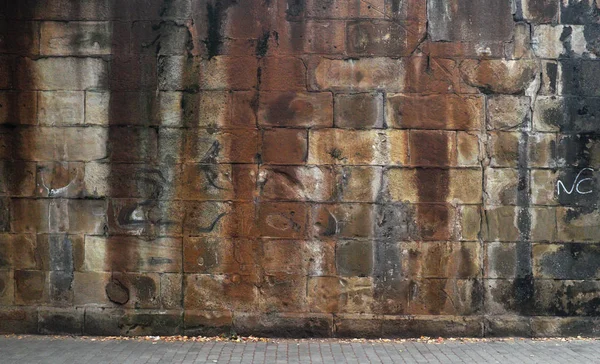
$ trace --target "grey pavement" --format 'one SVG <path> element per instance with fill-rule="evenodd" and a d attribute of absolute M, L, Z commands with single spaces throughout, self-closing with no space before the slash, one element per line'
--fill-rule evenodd
<path fill-rule="evenodd" d="M 313 340 L 270 340 L 265 342 L 197 341 L 176 341 L 132 339 L 128 340 L 119 339 L 28 336 L 0 336 L 0 363 L 49 363 L 239 363 L 433 363 L 600 363 L 600 341 L 579 339 L 564 341 L 556 339 L 542 341 L 523 339 L 497 340 L 453 340 L 446 340 L 442 343 L 431 343 L 420 341 L 397 341 Z"/>

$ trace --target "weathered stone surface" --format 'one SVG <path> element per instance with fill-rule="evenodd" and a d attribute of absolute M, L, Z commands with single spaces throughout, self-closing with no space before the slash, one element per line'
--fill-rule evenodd
<path fill-rule="evenodd" d="M 428 19 L 431 25 L 428 30 L 431 37 L 434 41 L 507 41 L 511 38 L 513 26 L 511 7 L 509 3 L 498 0 L 491 1 L 479 0 L 472 0 L 464 1 L 454 0 L 448 3 L 437 0 L 428 0 Z M 482 29 L 488 29 L 483 33 Z"/>
<path fill-rule="evenodd" d="M 110 22 L 41 22 L 40 54 L 45 55 L 107 55 L 111 53 L 111 44 L 112 28 Z"/>
<path fill-rule="evenodd" d="M 381 94 L 376 94 L 363 93 L 359 94 L 337 94 L 335 100 L 335 126 L 341 128 L 363 129 L 378 128 L 382 128 L 384 124 L 383 98 Z"/>
<path fill-rule="evenodd" d="M 367 58 L 356 60 L 350 60 L 319 58 L 311 59 L 308 72 L 310 90 L 334 90 L 365 91 L 383 89 L 390 91 L 402 91 L 404 88 L 404 82 L 405 70 L 404 63 L 401 59 L 379 58 Z"/>
<path fill-rule="evenodd" d="M 478 88 L 486 93 L 511 94 L 523 93 L 530 85 L 534 80 L 538 66 L 533 60 L 466 60 L 461 62 L 460 69 L 463 78 L 468 85 Z"/>
<path fill-rule="evenodd" d="M 42 58 L 35 60 L 27 58 L 20 59 L 19 67 L 30 70 L 31 73 L 26 76 L 20 74 L 19 85 L 28 90 L 76 90 L 103 89 L 108 86 L 108 63 L 98 58 L 53 57 L 52 57 L 48 58 Z"/>
<path fill-rule="evenodd" d="M 346 29 L 347 39 L 347 49 L 348 53 L 353 54 L 374 56 L 406 56 L 410 55 L 425 37 L 426 29 L 425 23 L 413 21 L 402 22 L 383 20 L 361 20 L 349 22 Z"/>
<path fill-rule="evenodd" d="M 580 57 L 584 56 L 589 56 L 587 49 L 586 39 L 584 33 L 584 26 L 572 25 L 567 26 L 559 25 L 541 25 L 534 27 L 533 32 L 532 41 L 534 53 L 540 58 L 553 59 L 562 58 L 571 55 Z"/>
<path fill-rule="evenodd" d="M 389 125 L 396 128 L 437 129 L 464 130 L 476 130 L 480 129 L 483 122 L 483 101 L 481 97 L 473 96 L 444 95 L 418 96 L 401 94 L 396 95 L 388 95 L 386 99 L 386 111 Z"/>
<path fill-rule="evenodd" d="M 523 15 L 524 19 L 526 19 L 536 23 L 553 23 L 557 19 L 559 12 L 559 4 L 552 1 L 544 0 L 526 0 L 521 2 L 522 6 Z"/>
<path fill-rule="evenodd" d="M 258 289 L 252 276 L 238 274 L 224 275 L 189 274 L 185 276 L 184 309 L 217 310 L 228 309 L 243 312 L 251 312 L 257 310 L 259 295 Z"/>
<path fill-rule="evenodd" d="M 300 129 L 291 129 L 277 128 L 264 130 L 262 137 L 262 147 L 261 156 L 263 161 L 267 164 L 302 164 L 306 161 L 308 152 L 308 134 L 306 130 Z"/>
<path fill-rule="evenodd" d="M 333 124 L 333 101 L 330 93 L 277 92 L 261 92 L 259 100 L 258 119 L 260 125 L 270 126 L 293 127 L 331 127 Z"/>
<path fill-rule="evenodd" d="M 334 170 L 330 167 L 307 166 L 305 167 L 282 166 L 280 167 L 272 167 L 261 169 L 259 176 L 259 182 L 261 189 L 261 197 L 268 200 L 286 200 L 309 201 L 329 201 L 334 197 L 335 179 Z"/>
<path fill-rule="evenodd" d="M 489 97 L 487 104 L 487 121 L 490 128 L 497 130 L 507 130 L 516 129 L 527 122 L 530 111 L 530 100 L 526 97 L 511 96 L 499 95 L 500 96 Z"/>

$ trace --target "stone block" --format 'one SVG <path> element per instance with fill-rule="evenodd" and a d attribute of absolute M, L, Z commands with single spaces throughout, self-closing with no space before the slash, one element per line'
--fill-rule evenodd
<path fill-rule="evenodd" d="M 317 201 L 329 201 L 333 199 L 335 191 L 336 181 L 334 171 L 331 167 L 311 166 L 281 166 L 279 167 L 271 167 L 261 168 L 259 175 L 260 197 L 269 200 Z"/>
<path fill-rule="evenodd" d="M 279 273 L 277 274 L 268 274 L 263 277 L 263 282 L 261 288 L 261 300 L 260 304 L 261 310 L 268 312 L 301 312 L 306 310 L 307 297 L 306 299 L 307 276 L 292 275 Z"/>
<path fill-rule="evenodd" d="M 38 123 L 37 115 L 38 93 L 34 92 L 26 92 L 0 91 L 0 105 L 3 105 L 0 109 L 0 124 L 17 125 L 34 125 Z"/>
<path fill-rule="evenodd" d="M 131 52 L 136 53 L 156 55 L 186 55 L 192 52 L 193 49 L 191 43 L 193 42 L 189 27 L 190 23 L 185 22 L 163 21 L 162 22 L 150 21 L 135 21 L 131 26 L 131 43 L 132 47 Z"/>
<path fill-rule="evenodd" d="M 567 26 L 561 25 L 551 25 L 541 24 L 533 27 L 532 44 L 533 50 L 537 57 L 547 59 L 555 59 L 573 56 L 576 57 L 591 56 L 587 49 L 587 44 L 583 25 L 571 25 Z"/>
<path fill-rule="evenodd" d="M 486 241 L 517 241 L 519 238 L 519 230 L 517 226 L 517 208 L 512 206 L 500 206 L 502 207 L 488 208 L 486 211 L 483 229 L 483 236 Z"/>
<path fill-rule="evenodd" d="M 526 0 L 521 2 L 522 6 L 523 18 L 530 21 L 534 23 L 553 23 L 557 20 L 559 13 L 559 4 L 558 4 L 551 0 Z"/>
<path fill-rule="evenodd" d="M 308 164 L 315 164 L 371 165 L 396 164 L 405 165 L 408 161 L 408 133 L 404 131 L 391 131 L 386 133 L 373 130 L 367 130 L 324 129 L 309 131 L 309 147 Z"/>
<path fill-rule="evenodd" d="M 366 167 L 344 166 L 336 168 L 335 198 L 342 202 L 375 202 L 378 198 L 381 189 L 383 169 L 379 167 Z"/>
<path fill-rule="evenodd" d="M 538 71 L 538 66 L 534 60 L 475 60 L 469 59 L 461 62 L 460 67 L 462 76 L 467 85 L 478 88 L 486 93 L 509 94 L 517 94 L 525 92 L 534 81 Z"/>
<path fill-rule="evenodd" d="M 0 332 L 7 334 L 38 334 L 38 312 L 36 307 L 3 307 L 0 311 Z"/>
<path fill-rule="evenodd" d="M 456 142 L 457 152 L 456 159 L 457 166 L 462 167 L 481 167 L 480 142 L 479 135 L 466 132 L 457 132 L 456 135 L 457 140 Z"/>
<path fill-rule="evenodd" d="M 436 204 L 426 203 L 415 205 L 414 209 L 413 222 L 409 221 L 409 232 L 411 239 L 431 241 L 452 240 L 456 239 L 456 231 L 457 215 L 456 211 L 451 205 L 438 203 Z"/>
<path fill-rule="evenodd" d="M 482 211 L 480 206 L 468 205 L 464 205 L 458 207 L 457 215 L 458 221 L 460 225 L 458 234 L 459 240 L 464 241 L 473 241 L 478 240 L 481 231 L 481 227 Z"/>
<path fill-rule="evenodd" d="M 307 236 L 308 230 L 307 224 L 308 220 L 308 206 L 302 203 L 284 202 L 264 202 L 259 205 L 257 213 L 257 225 L 259 232 L 262 237 L 301 239 Z"/>
<path fill-rule="evenodd" d="M 519 257 L 516 243 L 496 242 L 486 242 L 484 245 L 484 257 L 483 261 L 484 267 L 483 273 L 485 278 L 502 279 L 507 279 L 522 278 L 525 272 L 519 271 L 519 260 L 524 258 Z"/>
<path fill-rule="evenodd" d="M 179 273 L 166 273 L 160 275 L 160 295 L 161 307 L 165 309 L 182 309 L 183 293 L 183 275 Z"/>
<path fill-rule="evenodd" d="M 425 22 L 413 21 L 406 21 L 402 22 L 386 20 L 355 20 L 348 22 L 346 30 L 347 38 L 347 53 L 366 56 L 408 56 L 412 54 L 420 43 L 425 39 L 427 30 Z"/>
<path fill-rule="evenodd" d="M 49 303 L 49 273 L 44 271 L 24 270 L 14 270 L 15 288 L 15 305 L 43 305 Z"/>
<path fill-rule="evenodd" d="M 455 0 L 447 4 L 434 0 L 428 0 L 428 18 L 430 25 L 428 32 L 433 41 L 509 41 L 512 36 L 514 24 L 511 5 L 506 2 L 498 0 L 493 1 L 477 0 L 461 1 Z M 479 30 L 484 28 L 489 30 L 484 33 Z"/>
<path fill-rule="evenodd" d="M 540 169 L 531 170 L 531 200 L 534 205 L 557 205 L 556 186 L 558 175 L 557 173 L 551 170 Z"/>
<path fill-rule="evenodd" d="M 143 127 L 110 127 L 108 139 L 110 153 L 109 157 L 112 162 L 132 162 L 155 161 L 157 157 L 158 140 L 158 136 L 155 130 Z"/>
<path fill-rule="evenodd" d="M 98 125 L 105 126 L 109 124 L 110 100 L 110 92 L 94 91 L 85 91 L 85 123 L 91 125 Z"/>
<path fill-rule="evenodd" d="M 384 89 L 388 92 L 399 92 L 403 91 L 404 87 L 405 65 L 403 59 L 380 58 L 376 57 L 356 60 L 328 59 L 329 58 L 314 58 L 310 60 L 308 71 L 308 85 L 311 90 L 360 91 L 367 91 Z"/>
<path fill-rule="evenodd" d="M 170 236 L 181 236 L 184 217 L 184 203 L 177 201 L 164 201 L 149 199 L 113 199 L 109 200 L 107 211 L 107 222 L 109 235 L 126 235 L 159 237 Z M 190 224 L 197 223 L 199 220 L 191 220 Z"/>
<path fill-rule="evenodd" d="M 567 117 L 564 110 L 564 99 L 554 96 L 540 96 L 536 101 L 534 105 L 533 124 L 536 131 L 545 132 L 554 132 L 558 131 L 560 126 L 564 123 L 563 119 Z"/>
<path fill-rule="evenodd" d="M 2 160 L 0 163 L 0 175 L 4 177 L 0 181 L 0 195 L 4 196 L 23 197 L 28 197 L 36 195 L 36 164 L 31 162 Z"/>
<path fill-rule="evenodd" d="M 233 317 L 231 312 L 227 311 L 212 311 L 190 310 L 184 310 L 184 334 L 190 336 L 211 336 L 229 333 L 231 330 L 233 322 Z"/>
<path fill-rule="evenodd" d="M 589 281 L 557 280 L 535 280 L 536 306 L 536 313 L 541 316 L 598 316 L 599 309 L 595 303 L 598 299 L 599 285 L 598 281 L 593 280 Z"/>
<path fill-rule="evenodd" d="M 340 276 L 349 277 L 357 276 L 360 277 L 367 277 L 371 275 L 373 271 L 373 242 L 369 241 L 362 241 L 338 241 L 336 247 L 336 262 L 337 272 Z"/>
<path fill-rule="evenodd" d="M 84 169 L 84 163 L 78 162 L 38 162 L 37 168 L 36 185 L 36 196 L 47 197 L 79 197 L 83 194 L 85 174 Z"/>
<path fill-rule="evenodd" d="M 439 242 L 430 241 L 426 242 L 413 242 L 399 243 L 399 249 L 401 253 L 401 259 L 403 263 L 401 269 L 403 277 L 414 279 L 417 278 L 458 278 L 465 279 L 478 277 L 481 269 L 479 261 L 480 252 L 479 243 L 475 242 Z"/>
<path fill-rule="evenodd" d="M 324 276 L 336 274 L 335 256 L 336 252 L 336 243 L 331 241 L 297 241 L 269 240 L 263 242 L 263 255 L 260 262 L 265 274 L 274 275 L 280 274 L 297 275 Z"/>
<path fill-rule="evenodd" d="M 375 213 L 373 205 L 369 204 L 355 204 L 327 204 L 313 205 L 311 215 L 312 236 L 316 238 L 326 239 L 327 238 L 352 238 L 371 237 L 374 235 Z"/>
<path fill-rule="evenodd" d="M 266 57 L 261 60 L 261 79 L 260 88 L 264 90 L 282 90 L 286 91 L 295 90 L 301 91 L 306 89 L 306 68 L 301 58 L 281 57 Z"/>
<path fill-rule="evenodd" d="M 258 151 L 258 132 L 255 130 L 232 129 L 212 134 L 203 129 L 199 129 L 192 132 L 186 132 L 184 155 L 185 162 L 218 163 L 254 163 Z"/>
<path fill-rule="evenodd" d="M 15 291 L 14 288 L 15 282 L 14 278 L 13 271 L 0 271 L 0 304 L 4 306 L 13 306 L 14 304 Z"/>
<path fill-rule="evenodd" d="M 237 274 L 252 275 L 256 274 L 261 258 L 257 252 L 260 248 L 258 242 L 242 239 L 227 239 L 208 237 L 185 237 L 183 247 L 184 272 L 189 273 L 216 274 Z"/>
<path fill-rule="evenodd" d="M 307 20 L 301 22 L 291 21 L 286 22 L 280 25 L 278 29 L 278 36 L 271 46 L 272 53 L 283 54 L 343 54 L 346 48 L 346 23 L 342 20 L 335 20 L 331 19 L 323 20 Z M 266 53 L 270 54 L 268 50 Z"/>
<path fill-rule="evenodd" d="M 233 319 L 234 331 L 241 335 L 257 335 L 271 337 L 305 337 L 309 338 L 320 337 L 331 337 L 333 332 L 333 318 L 330 314 L 307 313 L 271 313 L 265 314 L 241 313 L 235 315 Z"/>
<path fill-rule="evenodd" d="M 39 32 L 39 23 L 30 21 L 4 20 L 0 20 L 0 39 L 2 39 L 2 43 L 0 46 L 0 53 L 7 54 L 15 53 L 22 54 L 39 54 L 40 33 Z"/>
<path fill-rule="evenodd" d="M 35 236 L 28 234 L 0 234 L 0 270 L 9 270 L 13 269 L 20 270 L 41 270 L 48 268 L 43 266 L 41 252 L 37 246 Z"/>
<path fill-rule="evenodd" d="M 400 337 L 407 338 L 411 338 L 423 336 L 434 337 L 438 336 L 440 332 L 446 332 L 449 337 L 480 337 L 482 334 L 481 320 L 477 317 L 459 316 L 443 316 L 439 317 L 431 316 L 388 316 L 386 320 L 382 321 L 382 337 L 396 338 Z"/>
<path fill-rule="evenodd" d="M 24 58 L 19 61 L 19 67 L 31 71 L 28 73 L 19 75 L 19 85 L 23 88 L 29 90 L 74 90 L 105 89 L 108 85 L 108 63 L 102 59 L 96 58 L 54 57 L 42 58 L 36 60 Z"/>
<path fill-rule="evenodd" d="M 536 316 L 531 318 L 532 334 L 533 337 L 576 337 L 580 336 L 587 337 L 597 337 L 599 332 L 598 327 L 600 319 L 589 317 L 552 317 Z"/>
<path fill-rule="evenodd" d="M 494 130 L 508 130 L 519 129 L 523 123 L 527 123 L 530 113 L 530 101 L 528 97 L 521 96 L 495 95 L 487 99 L 487 122 L 489 127 Z"/>
<path fill-rule="evenodd" d="M 43 335 L 80 335 L 83 333 L 84 317 L 84 309 L 62 308 L 46 308 L 38 311 L 38 332 Z"/>
<path fill-rule="evenodd" d="M 472 203 L 480 203 L 482 196 L 482 188 L 481 183 L 482 175 L 480 170 L 474 169 L 453 168 L 448 170 L 434 169 L 393 168 L 388 170 L 386 175 L 390 196 L 393 201 L 406 201 L 410 203 L 427 202 L 444 202 L 463 203 L 467 204 Z"/>
<path fill-rule="evenodd" d="M 600 248 L 598 244 L 592 243 L 577 243 L 545 244 L 539 243 L 533 245 L 532 253 L 533 261 L 533 271 L 536 278 L 584 280 L 595 279 L 600 275 L 600 271 L 597 263 L 600 257 Z"/>
<path fill-rule="evenodd" d="M 568 242 L 587 241 L 596 241 L 600 240 L 600 222 L 597 211 L 588 211 L 584 208 L 573 208 L 559 207 L 556 211 L 558 234 L 558 241 Z"/>
<path fill-rule="evenodd" d="M 482 284 L 479 280 L 453 279 L 421 279 L 408 281 L 407 290 L 408 302 L 407 313 L 411 315 L 472 315 L 481 311 L 483 307 L 483 288 Z M 446 294 L 438 294 L 443 291 Z"/>
<path fill-rule="evenodd" d="M 411 130 L 409 138 L 410 140 L 409 148 L 410 154 L 410 164 L 416 166 L 427 166 L 425 167 L 438 166 L 446 167 L 456 164 L 456 134 L 453 132 L 424 130 Z"/>
<path fill-rule="evenodd" d="M 487 316 L 484 323 L 484 335 L 487 337 L 512 337 L 510 336 L 528 337 L 532 337 L 532 324 L 530 319 L 525 319 L 519 316 L 500 315 L 502 316 Z"/>
<path fill-rule="evenodd" d="M 302 164 L 306 161 L 308 152 L 308 134 L 306 130 L 300 129 L 277 128 L 264 130 L 262 134 L 262 149 L 261 156 L 264 163 L 269 164 Z"/>
<path fill-rule="evenodd" d="M 253 277 L 245 275 L 234 274 L 230 275 L 186 274 L 184 284 L 184 306 L 186 310 L 192 309 L 205 310 L 233 310 L 239 312 L 251 312 L 257 310 L 259 301 L 259 290 Z"/>
<path fill-rule="evenodd" d="M 515 169 L 503 168 L 490 168 L 485 170 L 485 187 L 486 205 L 516 205 L 517 201 L 519 180 L 519 171 Z"/>
<path fill-rule="evenodd" d="M 429 95 L 393 94 L 386 97 L 386 112 L 388 125 L 395 128 L 424 129 L 472 130 L 480 130 L 484 119 L 483 97 L 478 96 L 452 95 Z"/>
<path fill-rule="evenodd" d="M 360 129 L 383 128 L 384 123 L 383 98 L 382 94 L 359 93 L 361 94 L 337 94 L 335 97 L 335 126 L 339 128 Z"/>
<path fill-rule="evenodd" d="M 517 132 L 492 132 L 488 134 L 490 137 L 488 141 L 490 150 L 491 164 L 492 167 L 517 167 L 519 158 L 519 140 L 523 136 Z"/>
<path fill-rule="evenodd" d="M 171 238 L 164 238 L 148 240 L 131 237 L 107 237 L 86 236 L 83 253 L 82 271 L 96 271 L 153 272 L 179 272 L 182 268 L 182 244 L 181 239 Z"/>
<path fill-rule="evenodd" d="M 162 311 L 140 309 L 132 310 L 97 308 L 86 308 L 84 328 L 84 334 L 95 336 L 140 336 L 157 335 L 168 336 L 179 335 L 183 333 L 183 313 L 179 310 L 160 310 Z"/>
<path fill-rule="evenodd" d="M 76 56 L 89 55 L 109 55 L 111 52 L 111 45 L 112 27 L 110 22 L 79 22 L 41 22 L 40 54 L 44 55 L 55 56 L 78 55 Z"/>
<path fill-rule="evenodd" d="M 405 83 L 404 92 L 411 93 L 436 94 L 448 94 L 457 93 L 474 94 L 477 90 L 471 86 L 465 84 L 461 77 L 459 65 L 457 61 L 452 59 L 424 57 L 420 55 L 404 59 L 406 60 L 405 75 L 406 79 Z M 395 89 L 388 89 L 388 92 L 395 92 Z"/>
<path fill-rule="evenodd" d="M 258 125 L 282 127 L 331 127 L 333 124 L 333 101 L 330 93 L 280 92 L 260 92 L 258 112 Z"/>
<path fill-rule="evenodd" d="M 182 173 L 181 186 L 178 187 L 178 191 L 181 197 L 186 200 L 197 200 L 202 201 L 217 200 L 231 200 L 250 201 L 254 196 L 258 174 L 255 166 L 250 165 L 232 164 L 184 164 Z"/>

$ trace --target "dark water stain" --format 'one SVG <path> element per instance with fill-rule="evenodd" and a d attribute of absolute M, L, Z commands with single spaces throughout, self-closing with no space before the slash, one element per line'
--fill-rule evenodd
<path fill-rule="evenodd" d="M 258 57 L 263 57 L 267 54 L 269 46 L 269 41 L 271 34 L 269 31 L 265 31 L 261 37 L 258 40 L 256 48 L 255 55 Z"/>
<path fill-rule="evenodd" d="M 206 46 L 208 58 L 210 59 L 220 54 L 223 43 L 224 36 L 222 35 L 223 26 L 226 16 L 226 12 L 228 7 L 237 3 L 237 0 L 214 0 L 212 1 L 207 1 L 207 24 L 208 22 L 207 36 L 204 42 Z"/>
<path fill-rule="evenodd" d="M 542 273 L 555 279 L 574 279 L 578 280 L 595 279 L 598 277 L 600 270 L 600 244 L 594 243 L 568 243 L 561 246 L 557 251 L 544 254 L 540 262 Z"/>

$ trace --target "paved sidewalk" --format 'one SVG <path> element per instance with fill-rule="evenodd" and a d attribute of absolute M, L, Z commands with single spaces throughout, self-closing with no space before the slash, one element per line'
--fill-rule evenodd
<path fill-rule="evenodd" d="M 203 342 L 185 341 L 146 340 L 140 339 L 123 340 L 99 338 L 42 337 L 34 336 L 0 337 L 0 363 L 45 363 L 245 363 L 432 363 L 600 363 L 600 340 L 550 340 L 538 341 L 521 339 L 477 341 L 445 340 L 441 343 L 429 343 L 421 341 L 380 341 L 316 340 L 272 340 L 265 342 L 255 342 L 207 341 Z"/>

